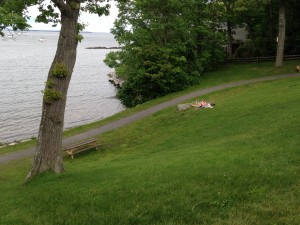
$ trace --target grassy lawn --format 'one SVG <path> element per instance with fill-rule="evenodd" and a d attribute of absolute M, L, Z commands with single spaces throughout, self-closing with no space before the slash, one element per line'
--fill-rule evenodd
<path fill-rule="evenodd" d="M 103 149 L 76 156 L 74 160 L 65 159 L 66 173 L 58 175 L 50 173 L 43 174 L 25 186 L 21 185 L 30 167 L 30 160 L 26 159 L 0 166 L 0 224 L 10 225 L 27 224 L 33 225 L 68 224 L 72 225 L 93 224 L 110 225 L 114 224 L 197 225 L 201 224 L 214 225 L 300 225 L 300 177 L 299 151 L 300 141 L 300 93 L 300 78 L 292 78 L 248 85 L 213 93 L 201 98 L 213 101 L 217 106 L 213 109 L 192 109 L 182 112 L 177 112 L 175 107 L 171 107 L 120 129 L 106 133 L 98 137 Z"/>
<path fill-rule="evenodd" d="M 171 94 L 148 102 L 126 110 L 108 118 L 93 123 L 75 127 L 64 132 L 64 137 L 69 137 L 109 123 L 133 114 L 140 111 L 153 106 L 174 98 L 191 92 L 197 90 L 221 84 L 231 82 L 250 79 L 267 76 L 282 74 L 286 74 L 295 73 L 296 65 L 299 65 L 299 60 L 294 61 L 285 61 L 283 67 L 279 68 L 274 68 L 274 62 L 253 63 L 241 64 L 228 64 L 223 66 L 215 72 L 209 73 L 204 76 L 202 81 L 200 85 L 194 86 L 187 89 L 183 91 Z M 13 146 L 6 147 L 0 149 L 0 155 L 18 151 L 23 150 L 27 148 L 32 147 L 36 144 L 36 140 L 31 140 L 31 141 Z"/>

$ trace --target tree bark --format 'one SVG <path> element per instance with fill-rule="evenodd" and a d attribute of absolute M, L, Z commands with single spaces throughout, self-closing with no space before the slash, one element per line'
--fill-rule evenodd
<path fill-rule="evenodd" d="M 61 12 L 61 28 L 56 53 L 49 72 L 44 93 L 42 115 L 39 130 L 38 140 L 32 168 L 25 180 L 26 182 L 33 177 L 33 176 L 46 171 L 53 171 L 56 173 L 60 173 L 64 171 L 63 162 L 61 151 L 65 109 L 68 89 L 75 63 L 78 41 L 77 37 L 78 33 L 77 25 L 78 21 L 80 6 L 80 0 L 68 1 L 68 5 L 61 0 L 57 0 L 53 3 L 59 3 L 63 5 L 56 4 Z M 65 71 L 64 76 L 57 76 L 56 65 L 60 65 Z M 77 5 L 74 7 L 75 2 Z"/>
<path fill-rule="evenodd" d="M 233 50 L 232 46 L 233 42 L 232 31 L 232 26 L 231 22 L 227 21 L 227 46 L 228 58 L 232 58 L 233 56 Z"/>
<path fill-rule="evenodd" d="M 280 67 L 283 65 L 283 61 L 285 42 L 285 32 L 286 28 L 285 9 L 285 0 L 280 0 L 279 7 L 279 31 L 277 48 L 277 52 L 275 65 L 276 67 Z"/>
<path fill-rule="evenodd" d="M 228 58 L 232 58 L 233 56 L 233 40 L 232 31 L 235 24 L 234 21 L 235 21 L 234 16 L 235 18 L 235 12 L 234 12 L 236 0 L 226 1 L 223 0 L 223 2 L 225 6 L 227 18 L 226 24 L 227 26 L 227 48 Z"/>

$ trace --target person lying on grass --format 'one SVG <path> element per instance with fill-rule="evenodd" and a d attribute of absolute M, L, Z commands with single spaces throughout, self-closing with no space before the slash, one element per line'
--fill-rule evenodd
<path fill-rule="evenodd" d="M 213 108 L 215 105 L 215 103 L 210 103 L 203 100 L 201 101 L 196 101 L 191 103 L 191 104 L 193 107 L 202 108 Z"/>

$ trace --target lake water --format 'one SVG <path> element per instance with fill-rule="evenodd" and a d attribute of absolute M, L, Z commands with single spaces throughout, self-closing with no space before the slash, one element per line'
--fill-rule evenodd
<path fill-rule="evenodd" d="M 1 52 L 0 57 L 0 141 L 5 143 L 37 136 L 41 113 L 42 103 L 42 93 L 49 69 L 55 53 L 58 36 L 58 32 L 36 32 L 30 31 L 23 35 L 17 36 L 15 41 L 11 39 L 5 40 L 0 40 L 0 48 Z M 111 47 L 118 46 L 111 34 L 99 33 L 84 33 L 84 40 L 78 45 L 77 60 L 68 93 L 67 103 L 65 117 L 65 128 L 68 128 L 100 120 L 124 110 L 123 105 L 115 98 L 116 90 L 114 86 L 109 83 L 107 75 L 111 70 L 103 62 L 105 55 L 111 50 L 85 49 L 88 47 L 95 47 L 100 46 Z M 38 41 L 42 36 L 46 41 Z"/>

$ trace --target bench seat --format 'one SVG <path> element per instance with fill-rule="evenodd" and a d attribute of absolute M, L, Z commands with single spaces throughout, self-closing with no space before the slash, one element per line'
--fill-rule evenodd
<path fill-rule="evenodd" d="M 99 146 L 97 143 L 97 139 L 91 139 L 89 140 L 84 142 L 69 146 L 65 147 L 64 149 L 69 156 L 73 159 L 74 159 L 74 155 L 78 153 L 82 152 L 95 148 L 97 151 Z"/>

